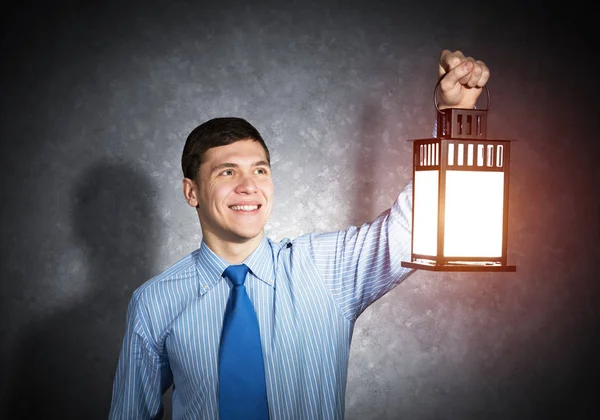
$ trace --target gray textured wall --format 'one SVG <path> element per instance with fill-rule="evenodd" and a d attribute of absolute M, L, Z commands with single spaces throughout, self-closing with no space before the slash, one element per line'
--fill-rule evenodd
<path fill-rule="evenodd" d="M 267 231 L 274 239 L 339 228 L 369 220 L 388 207 L 412 174 L 408 139 L 429 136 L 434 113 L 431 95 L 436 78 L 436 61 L 442 48 L 459 49 L 486 62 L 492 70 L 490 137 L 514 139 L 510 197 L 509 262 L 519 267 L 515 274 L 438 274 L 420 271 L 368 309 L 358 321 L 351 354 L 347 399 L 347 419 L 535 419 L 556 413 L 566 418 L 591 418 L 599 373 L 595 355 L 600 315 L 597 310 L 599 249 L 598 151 L 597 84 L 586 12 L 576 17 L 547 2 L 541 10 L 522 2 L 495 7 L 475 3 L 376 1 L 355 2 L 288 2 L 254 5 L 221 1 L 111 4 L 20 2 L 17 10 L 3 12 L 0 117 L 2 189 L 1 223 L 1 406 L 7 410 L 5 419 L 52 413 L 55 418 L 106 418 L 111 384 L 121 342 L 128 299 L 137 286 L 197 247 L 201 237 L 197 220 L 180 193 L 179 157 L 188 132 L 209 117 L 231 115 L 246 117 L 262 132 L 272 151 L 277 201 Z"/>

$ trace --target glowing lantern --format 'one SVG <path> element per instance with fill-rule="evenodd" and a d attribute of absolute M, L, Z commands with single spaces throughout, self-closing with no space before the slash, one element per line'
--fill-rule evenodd
<path fill-rule="evenodd" d="M 413 190 L 412 245 L 410 262 L 402 262 L 402 267 L 439 271 L 516 271 L 516 267 L 507 265 L 507 229 L 510 146 L 510 140 L 486 140 L 487 116 L 490 100 L 487 89 L 488 104 L 486 109 L 465 109 L 451 108 L 440 110 L 434 95 L 434 103 L 438 112 L 437 125 L 437 138 L 413 140 Z"/>

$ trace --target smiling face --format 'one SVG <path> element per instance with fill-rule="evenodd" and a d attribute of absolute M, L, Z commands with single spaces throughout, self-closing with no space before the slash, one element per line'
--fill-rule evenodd
<path fill-rule="evenodd" d="M 216 252 L 231 245 L 240 244 L 258 245 L 262 239 L 264 227 L 272 210 L 273 185 L 268 159 L 265 151 L 259 142 L 252 140 L 242 140 L 228 145 L 211 148 L 204 155 L 195 182 L 185 177 L 183 186 L 186 199 L 190 205 L 196 207 L 200 221 L 204 240 L 208 246 Z"/>

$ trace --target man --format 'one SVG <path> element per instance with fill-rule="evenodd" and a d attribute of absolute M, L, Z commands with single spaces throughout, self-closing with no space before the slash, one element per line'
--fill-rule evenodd
<path fill-rule="evenodd" d="M 200 125 L 188 136 L 182 158 L 184 196 L 189 205 L 196 208 L 204 238 L 200 248 L 136 290 L 131 300 L 127 317 L 127 328 L 114 383 L 110 419 L 156 418 L 162 415 L 161 395 L 173 383 L 173 417 L 190 419 L 239 418 L 302 419 L 341 419 L 344 414 L 344 402 L 351 337 L 355 321 L 364 309 L 412 273 L 400 266 L 410 253 L 411 183 L 406 187 L 392 207 L 371 223 L 338 232 L 305 235 L 293 241 L 286 239 L 278 243 L 264 237 L 263 228 L 272 210 L 273 196 L 269 151 L 258 131 L 244 120 L 237 118 L 217 118 Z M 440 87 L 439 107 L 472 108 L 489 77 L 489 71 L 484 63 L 466 57 L 459 51 L 443 50 L 439 61 Z M 233 314 L 244 301 L 247 324 L 239 324 Z"/>

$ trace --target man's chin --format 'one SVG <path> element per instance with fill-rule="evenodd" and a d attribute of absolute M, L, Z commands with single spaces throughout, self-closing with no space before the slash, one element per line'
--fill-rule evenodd
<path fill-rule="evenodd" d="M 231 238 L 232 242 L 242 244 L 261 240 L 264 233 L 264 229 L 257 231 L 242 231 L 232 232 L 234 233 Z"/>

